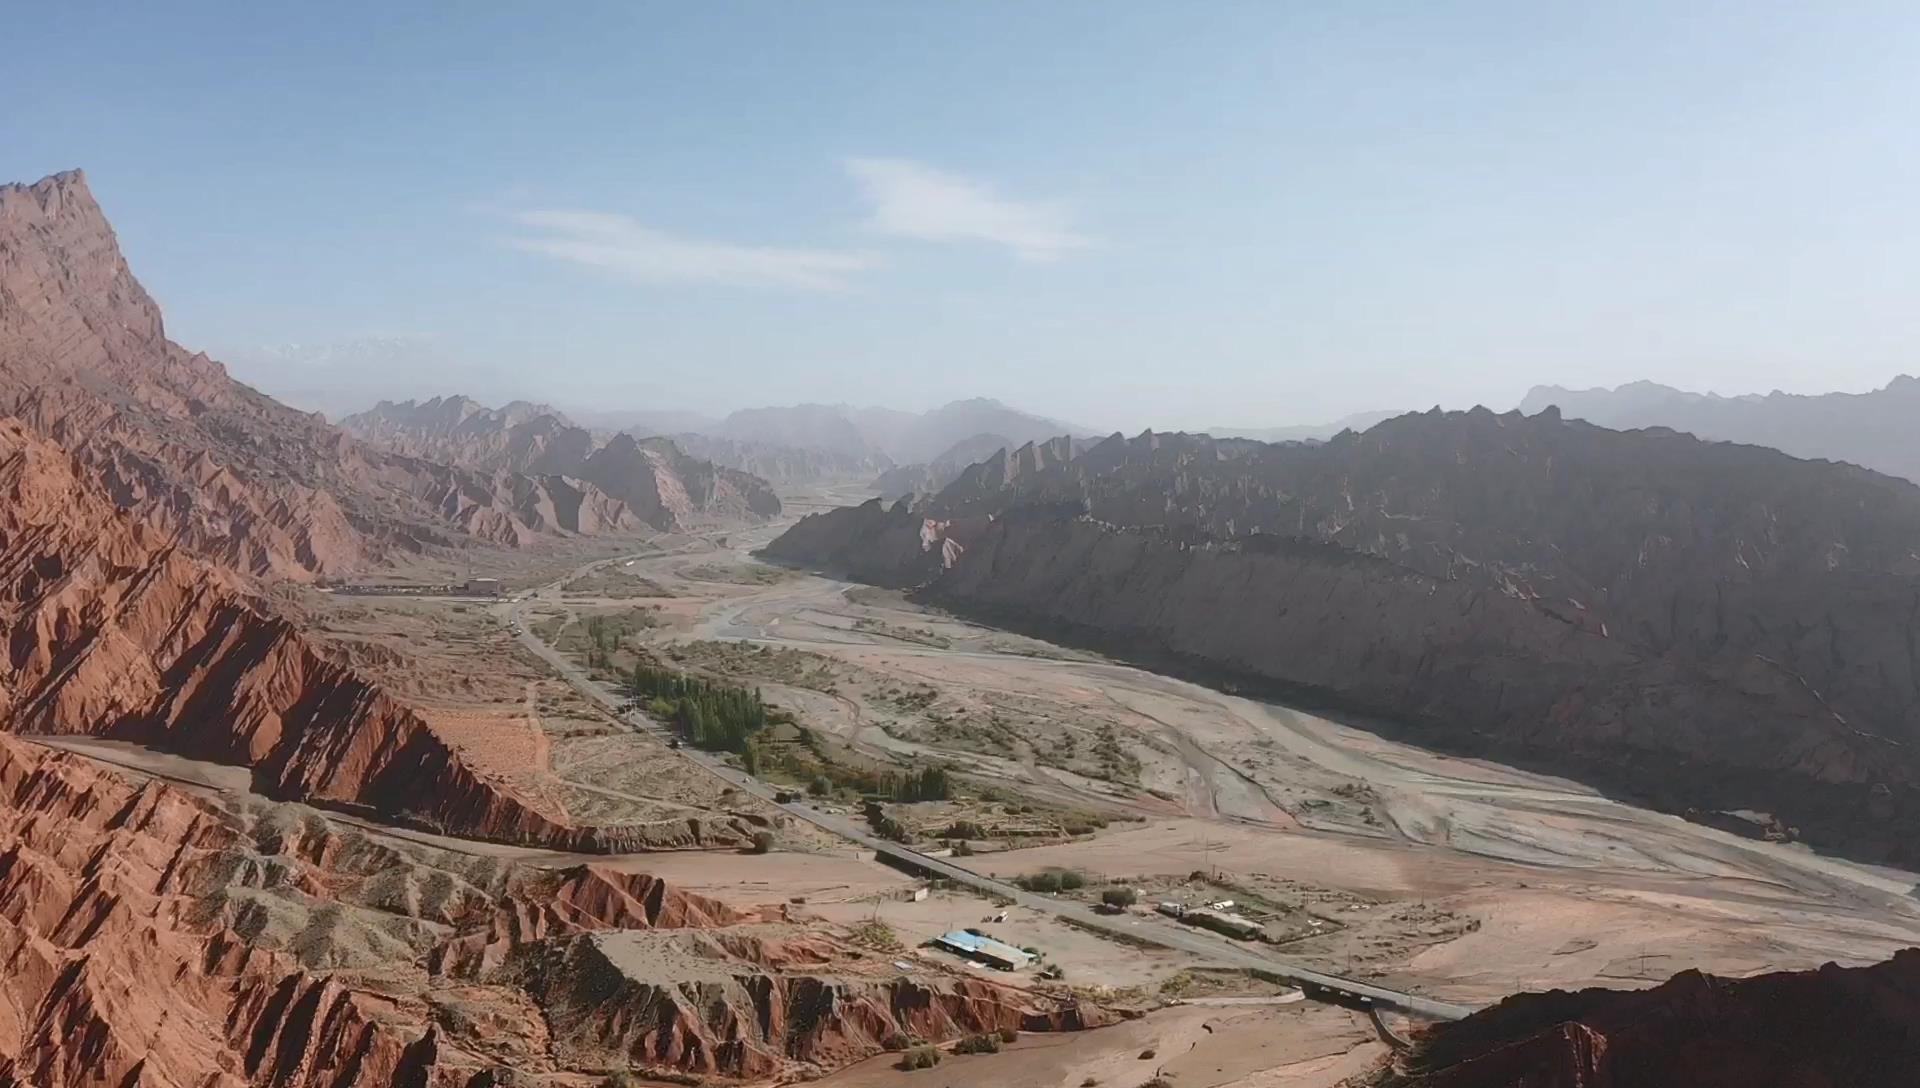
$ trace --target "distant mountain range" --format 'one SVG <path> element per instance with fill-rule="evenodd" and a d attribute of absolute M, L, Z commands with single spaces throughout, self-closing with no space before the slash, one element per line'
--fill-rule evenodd
<path fill-rule="evenodd" d="M 960 443 L 980 435 L 998 435 L 1015 446 L 1064 434 L 1087 434 L 1089 429 L 1019 410 L 987 397 L 952 402 L 921 414 L 895 409 L 814 404 L 750 409 L 735 412 L 701 433 L 739 440 L 749 440 L 805 449 L 819 449 L 852 456 L 882 455 L 895 465 L 907 465 L 931 462 Z"/>
<path fill-rule="evenodd" d="M 1346 430 L 1362 432 L 1377 424 L 1406 413 L 1402 410 L 1378 410 L 1352 414 L 1327 423 L 1281 426 L 1263 428 L 1211 427 L 1206 433 L 1218 438 L 1241 438 L 1269 442 L 1300 441 L 1327 441 Z"/>
<path fill-rule="evenodd" d="M 1844 461 L 1920 482 L 1920 440 L 1913 423 L 1920 415 L 1920 379 L 1901 375 L 1879 390 L 1858 394 L 1793 395 L 1779 392 L 1731 397 L 1689 392 L 1645 380 L 1609 389 L 1571 390 L 1553 386 L 1535 386 L 1522 401 L 1521 411 L 1533 414 L 1553 404 L 1566 416 L 1617 429 L 1663 427 L 1708 439 L 1772 447 L 1798 457 Z"/>
<path fill-rule="evenodd" d="M 622 432 L 601 440 L 551 407 L 519 401 L 494 410 L 467 397 L 455 395 L 418 402 L 381 402 L 372 409 L 343 418 L 340 428 L 369 444 L 401 454 L 479 470 L 515 472 L 580 480 L 622 503 L 635 517 L 660 530 L 682 529 L 709 517 L 757 517 L 778 514 L 781 505 L 766 481 L 750 473 L 691 456 L 670 439 L 657 436 L 637 438 Z"/>

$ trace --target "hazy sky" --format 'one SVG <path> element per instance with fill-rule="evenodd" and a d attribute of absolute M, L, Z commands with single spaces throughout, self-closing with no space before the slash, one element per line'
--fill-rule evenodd
<path fill-rule="evenodd" d="M 180 341 L 216 351 L 398 337 L 423 363 L 372 368 L 397 393 L 535 394 L 565 405 L 653 405 L 711 410 L 808 399 L 923 407 L 978 394 L 1100 427 L 1302 423 L 1376 407 L 1513 405 L 1531 383 L 1610 384 L 1645 377 L 1716 391 L 1865 389 L 1920 365 L 1920 6 L 1909 3 L 1164 3 L 458 4 L 432 15 L 425 4 L 18 5 L 4 16 L 0 177 L 22 180 L 81 165 Z"/>

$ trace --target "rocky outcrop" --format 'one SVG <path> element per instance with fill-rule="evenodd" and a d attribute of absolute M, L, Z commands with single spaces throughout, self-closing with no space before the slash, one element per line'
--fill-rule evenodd
<path fill-rule="evenodd" d="M 867 506 L 802 520 L 767 554 L 921 591 L 944 606 L 1356 714 L 1424 742 L 1552 768 L 1672 808 L 1766 813 L 1819 842 L 1876 857 L 1920 863 L 1920 627 L 1920 488 L 1869 472 L 1665 433 L 1621 434 L 1557 418 L 1476 412 L 1406 416 L 1320 446 L 1274 446 L 1172 434 L 1110 439 L 1070 459 L 1036 446 L 974 467 L 922 508 Z"/>
<path fill-rule="evenodd" d="M 879 1053 L 894 1036 L 939 1041 L 1006 1028 L 1031 1031 L 1079 1030 L 1109 1023 L 1112 1016 L 1098 1006 L 967 977 L 910 975 L 890 967 L 854 962 L 831 939 L 770 927 L 747 926 L 713 930 L 596 933 L 526 949 L 511 968 L 549 1016 L 557 1052 L 582 1065 L 630 1062 L 699 1075 L 762 1077 L 793 1068 L 830 1069 Z"/>
<path fill-rule="evenodd" d="M 765 518 L 779 514 L 781 507 L 777 497 L 766 481 L 737 470 L 722 468 L 686 455 L 664 438 L 637 439 L 621 433 L 596 450 L 580 467 L 578 474 L 628 505 L 641 519 L 665 528 L 684 528 L 714 517 L 741 518 Z"/>
<path fill-rule="evenodd" d="M 628 515 L 615 503 L 555 477 L 462 469 L 370 448 L 314 416 L 289 408 L 229 378 L 221 364 L 167 341 L 159 308 L 132 275 L 101 210 L 77 170 L 28 186 L 0 185 L 0 414 L 13 415 L 69 452 L 116 503 L 162 527 L 194 551 L 244 571 L 295 578 L 359 569 L 393 552 L 476 539 L 510 546 L 547 531 L 592 532 L 623 525 Z"/>
<path fill-rule="evenodd" d="M 152 780 L 140 782 L 79 757 L 0 735 L 0 1017 L 0 1083 L 66 1088 L 104 1084 L 272 1086 L 276 1088 L 483 1088 L 523 1074 L 551 1084 L 599 1084 L 615 1070 L 808 1077 L 876 1052 L 888 1032 L 911 1029 L 936 1042 L 1000 1024 L 1042 1030 L 1098 1025 L 1107 1014 L 1095 1008 L 925 968 L 909 972 L 875 962 L 815 925 L 785 923 L 782 908 L 745 913 L 641 875 L 585 866 L 549 873 L 346 830 L 310 810 L 251 801 L 235 809 Z M 658 955 L 631 955 L 630 941 L 655 942 Z"/>
<path fill-rule="evenodd" d="M 311 973 L 292 955 L 252 944 L 215 917 L 195 924 L 216 858 L 248 849 L 242 829 L 207 803 L 155 783 L 137 785 L 78 759 L 0 736 L 0 952 L 9 968 L 0 975 L 0 1082 L 48 1088 L 100 1084 L 185 1085 L 248 1083 L 339 1088 L 401 1084 L 461 1085 L 484 1066 L 474 1054 L 443 1052 L 434 1045 L 424 1002 L 356 989 Z"/>
<path fill-rule="evenodd" d="M 712 519 L 769 517 L 780 512 L 779 501 L 766 481 L 750 473 L 691 456 L 666 438 L 636 439 L 622 432 L 603 444 L 553 410 L 518 402 L 496 411 L 456 395 L 422 402 L 385 403 L 341 421 L 345 431 L 387 450 L 455 465 L 471 472 L 534 474 L 544 479 L 559 479 L 584 493 L 574 503 L 610 503 L 622 513 L 660 530 L 683 529 Z"/>
<path fill-rule="evenodd" d="M 471 836 L 589 850 L 629 849 L 658 829 L 579 827 L 476 771 L 417 714 L 351 670 L 318 654 L 289 623 L 257 608 L 233 576 L 189 553 L 161 530 L 118 509 L 75 471 L 73 460 L 14 421 L 0 420 L 0 625 L 8 651 L 0 667 L 0 720 L 13 732 L 92 735 L 136 742 L 184 755 L 252 768 L 257 787 L 272 796 L 367 808 L 387 816 Z M 713 845 L 744 844 L 752 829 L 724 821 L 690 830 Z"/>
<path fill-rule="evenodd" d="M 1827 965 L 1815 971 L 1774 973 L 1743 979 L 1723 979 L 1688 970 L 1654 989 L 1639 991 L 1590 990 L 1517 995 L 1461 1021 L 1427 1028 L 1413 1053 L 1373 1081 L 1378 1088 L 1594 1088 L 1635 1085 L 1686 1085 L 1690 1088 L 1890 1088 L 1911 1084 L 1920 1058 L 1920 950 L 1909 949 L 1882 963 L 1857 969 Z"/>
<path fill-rule="evenodd" d="M 933 495 L 945 488 L 969 466 L 1022 445 L 997 434 L 980 434 L 961 441 L 929 462 L 898 466 L 879 475 L 872 485 L 882 499 L 891 500 L 919 495 Z"/>

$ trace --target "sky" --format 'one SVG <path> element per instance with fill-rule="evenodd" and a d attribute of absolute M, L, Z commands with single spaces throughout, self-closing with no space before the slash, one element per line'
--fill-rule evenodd
<path fill-rule="evenodd" d="M 5 17 L 0 180 L 82 167 L 176 340 L 226 359 L 263 388 L 351 399 L 456 392 L 582 407 L 699 410 L 811 401 L 918 407 L 983 395 L 1102 430 L 1309 423 L 1381 408 L 1513 406 L 1532 384 L 1609 385 L 1645 378 L 1712 392 L 1867 390 L 1919 367 L 1920 7 L 1909 3 L 1076 3 L 822 3 L 22 5 Z"/>

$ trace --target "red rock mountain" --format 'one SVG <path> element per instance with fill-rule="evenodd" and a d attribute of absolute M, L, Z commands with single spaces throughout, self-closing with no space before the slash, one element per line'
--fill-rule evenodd
<path fill-rule="evenodd" d="M 495 411 L 462 396 L 448 396 L 421 402 L 382 402 L 371 410 L 342 419 L 342 428 L 369 443 L 395 452 L 484 471 L 560 475 L 581 480 L 623 504 L 635 517 L 660 530 L 680 530 L 712 519 L 769 517 L 780 513 L 780 502 L 765 479 L 686 454 L 670 438 L 636 438 L 621 432 L 603 443 L 550 408 L 517 402 Z"/>
<path fill-rule="evenodd" d="M 1063 441 L 1024 448 L 974 466 L 923 507 L 869 505 L 805 519 L 767 549 L 770 555 L 908 586 L 939 604 L 1314 705 L 1352 712 L 1421 742 L 1550 768 L 1668 808 L 1769 812 L 1813 840 L 1864 855 L 1920 864 L 1920 487 L 1864 470 L 1666 432 L 1613 432 L 1546 413 L 1532 417 L 1479 411 L 1409 415 L 1311 447 L 1159 434 L 1109 439 L 1075 456 Z"/>
<path fill-rule="evenodd" d="M 1411 1055 L 1373 1081 L 1374 1088 L 1621 1088 L 1670 1085 L 1691 1088 L 1901 1088 L 1914 1084 L 1920 1057 L 1920 949 L 1908 949 L 1886 962 L 1863 968 L 1823 967 L 1815 971 L 1778 973 L 1728 980 L 1688 971 L 1653 989 L 1638 991 L 1593 990 L 1516 995 L 1465 1020 L 1428 1028 Z"/>
<path fill-rule="evenodd" d="M 0 415 L 12 415 L 73 454 L 119 506 L 136 511 L 205 556 L 245 571 L 301 578 L 365 566 L 391 550 L 475 540 L 515 546 L 548 532 L 599 532 L 633 525 L 625 507 L 590 485 L 562 477 L 453 467 L 368 447 L 325 423 L 233 381 L 219 364 L 167 340 L 158 307 L 131 274 L 101 209 L 76 170 L 28 186 L 0 185 Z"/>
<path fill-rule="evenodd" d="M 0 664 L 0 723 L 18 733 L 80 734 L 126 740 L 197 758 L 250 767 L 259 790 L 272 796 L 374 810 L 390 817 L 471 836 L 595 851 L 641 848 L 667 829 L 579 827 L 476 772 L 414 712 L 349 669 L 322 658 L 290 624 L 257 608 L 232 575 L 192 554 L 162 528 L 115 507 L 82 472 L 81 463 L 14 420 L 0 420 L 0 627 L 8 650 Z M 695 839 L 721 846 L 746 842 L 751 829 L 722 823 L 691 829 Z"/>
<path fill-rule="evenodd" d="M 670 887 L 647 875 L 589 867 L 542 871 L 380 839 L 277 804 L 231 809 L 154 780 L 137 781 L 76 756 L 0 736 L 0 1043 L 0 1084 L 55 1088 L 122 1084 L 156 1088 L 256 1085 L 274 1088 L 491 1088 L 510 1083 L 597 1086 L 614 1072 L 804 1079 L 877 1052 L 888 1035 L 905 1032 L 936 1041 L 1007 1026 L 1037 1032 L 1105 1023 L 1101 1009 L 927 967 L 903 971 L 775 908 L 747 913 Z"/>

